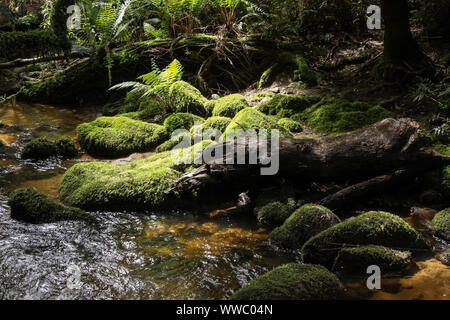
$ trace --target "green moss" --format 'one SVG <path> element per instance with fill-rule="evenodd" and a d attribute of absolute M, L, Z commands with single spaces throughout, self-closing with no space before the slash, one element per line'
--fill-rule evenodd
<path fill-rule="evenodd" d="M 77 156 L 78 152 L 72 139 L 67 136 L 63 136 L 56 140 L 57 141 L 52 141 L 44 137 L 37 138 L 32 140 L 26 144 L 22 152 L 21 157 L 24 159 L 36 159 L 34 160 L 45 159 L 54 156 L 59 156 L 65 158 L 73 158 Z"/>
<path fill-rule="evenodd" d="M 332 267 L 332 271 L 357 272 L 366 275 L 367 266 L 374 265 L 379 266 L 383 273 L 389 272 L 402 271 L 412 264 L 411 252 L 407 251 L 401 251 L 381 246 L 369 245 L 367 246 L 348 248 L 344 248 L 340 250 Z"/>
<path fill-rule="evenodd" d="M 197 165 L 183 164 L 183 154 L 191 160 L 198 155 L 194 154 L 195 146 L 190 148 L 181 149 L 172 156 L 172 152 L 159 153 L 149 157 L 124 164 L 112 164 L 100 162 L 79 163 L 69 169 L 64 175 L 61 181 L 59 190 L 61 199 L 65 204 L 92 210 L 119 209 L 117 208 L 131 209 L 135 208 L 145 210 L 158 209 L 165 206 L 166 196 L 165 192 L 183 174 L 193 169 Z M 201 149 L 209 145 L 212 141 L 203 141 Z"/>
<path fill-rule="evenodd" d="M 202 116 L 206 116 L 206 111 L 204 105 L 208 100 L 202 95 L 200 91 L 186 82 L 182 81 L 178 81 L 171 85 L 169 92 L 169 102 L 171 107 L 173 111 L 178 112 L 188 112 L 197 115 Z"/>
<path fill-rule="evenodd" d="M 223 136 L 224 140 L 231 136 L 239 136 L 239 132 L 236 131 L 241 130 L 245 131 L 251 129 L 255 129 L 256 132 L 258 132 L 262 129 L 268 130 L 267 134 L 270 136 L 270 130 L 274 129 L 278 129 L 280 137 L 292 137 L 291 133 L 283 127 L 280 127 L 274 119 L 260 112 L 253 108 L 249 107 L 238 112 L 226 129 Z"/>
<path fill-rule="evenodd" d="M 189 133 L 185 133 L 185 134 L 182 133 L 175 137 L 171 137 L 171 138 L 160 145 L 154 150 L 157 152 L 163 152 L 171 150 L 176 146 L 183 140 L 183 136 L 186 135 L 190 136 L 186 139 L 191 139 L 191 137 Z"/>
<path fill-rule="evenodd" d="M 138 110 L 136 111 L 122 114 L 122 116 L 125 116 L 135 120 L 139 120 L 147 122 L 154 122 L 160 123 L 164 118 L 166 114 L 166 110 L 164 104 L 157 100 L 147 97 L 141 97 L 138 102 L 139 102 Z"/>
<path fill-rule="evenodd" d="M 80 125 L 77 129 L 79 143 L 90 154 L 103 157 L 116 157 L 125 156 L 135 152 L 144 152 L 149 151 L 165 140 L 168 136 L 165 127 L 158 125 L 130 119 L 121 115 L 116 117 L 101 117 L 92 122 Z"/>
<path fill-rule="evenodd" d="M 450 208 L 448 208 L 441 211 L 436 214 L 432 221 L 433 226 L 433 230 L 436 235 L 448 241 L 450 241 Z"/>
<path fill-rule="evenodd" d="M 283 118 L 278 121 L 278 125 L 293 133 L 297 133 L 303 131 L 303 129 L 299 122 L 293 120 L 288 118 Z"/>
<path fill-rule="evenodd" d="M 64 52 L 67 48 L 67 42 L 61 40 L 54 32 L 47 30 L 33 30 L 29 31 L 0 32 L 0 58 L 2 58 L 10 60 L 18 58 L 27 58 L 37 56 L 46 56 L 53 55 Z"/>
<path fill-rule="evenodd" d="M 271 243 L 284 247 L 294 249 L 298 249 L 309 239 L 313 236 L 335 225 L 340 222 L 340 219 L 330 210 L 322 206 L 313 204 L 305 204 L 294 212 L 281 226 L 273 230 L 270 236 Z"/>
<path fill-rule="evenodd" d="M 336 134 L 351 131 L 382 120 L 386 118 L 393 117 L 393 114 L 380 106 L 375 106 L 371 107 L 369 104 L 361 102 L 354 102 L 352 103 L 344 99 L 328 97 L 324 98 L 318 103 L 302 112 L 301 118 L 306 121 L 308 125 L 323 133 L 332 133 Z"/>
<path fill-rule="evenodd" d="M 192 127 L 193 127 L 195 123 L 203 123 L 204 121 L 205 120 L 200 117 L 190 113 L 175 113 L 166 118 L 164 122 L 164 126 L 169 134 L 172 134 L 175 130 L 180 129 L 184 129 L 188 130 Z"/>
<path fill-rule="evenodd" d="M 232 295 L 230 299 L 237 300 L 334 300 L 344 298 L 345 294 L 344 288 L 337 277 L 322 266 L 307 264 L 290 263 L 278 267 L 255 279 L 239 290 Z"/>
<path fill-rule="evenodd" d="M 300 55 L 286 52 L 279 55 L 276 62 L 271 66 L 262 74 L 259 82 L 258 87 L 260 89 L 265 86 L 270 84 L 278 74 L 282 73 L 286 74 L 290 76 L 291 80 L 295 81 L 299 81 L 305 85 L 310 86 L 314 86 L 318 84 L 321 80 L 321 75 L 317 72 L 313 71 L 308 65 L 305 59 Z"/>
<path fill-rule="evenodd" d="M 442 172 L 442 187 L 445 193 L 450 195 L 450 166 L 445 166 Z"/>
<path fill-rule="evenodd" d="M 193 126 L 191 129 L 191 135 L 193 139 L 202 137 L 206 140 L 215 139 L 215 135 L 214 130 L 215 129 L 221 132 L 224 132 L 228 125 L 231 123 L 232 119 L 225 117 L 216 116 L 208 118 L 202 125 Z M 202 136 L 205 135 L 205 137 Z"/>
<path fill-rule="evenodd" d="M 296 209 L 297 205 L 294 199 L 290 198 L 286 203 L 280 201 L 276 201 L 270 202 L 260 207 L 256 207 L 254 211 L 257 217 L 258 221 L 262 224 L 272 226 L 278 226 L 284 223 L 284 222 L 292 213 Z"/>
<path fill-rule="evenodd" d="M 33 223 L 47 223 L 65 220 L 77 220 L 84 219 L 89 220 L 90 218 L 85 212 L 77 208 L 63 206 L 52 201 L 45 195 L 34 188 L 29 188 L 25 189 L 18 189 L 11 193 L 8 203 L 11 208 L 11 217 L 17 220 Z"/>
<path fill-rule="evenodd" d="M 302 248 L 303 260 L 307 263 L 317 263 L 325 266 L 331 268 L 340 248 L 345 244 L 352 245 L 380 245 L 388 247 L 412 249 L 428 249 L 428 246 L 420 234 L 399 217 L 386 212 L 376 211 L 371 211 L 349 219 L 334 226 L 314 236 L 307 241 Z"/>
<path fill-rule="evenodd" d="M 124 103 L 124 111 L 127 112 L 134 112 L 139 110 L 139 106 L 141 97 L 142 97 L 142 93 L 138 92 L 127 92 Z"/>
<path fill-rule="evenodd" d="M 212 116 L 214 108 L 215 108 L 217 101 L 218 100 L 210 100 L 206 102 L 204 106 L 206 113 L 206 114 L 208 117 Z"/>
<path fill-rule="evenodd" d="M 258 106 L 257 110 L 262 112 L 268 115 L 276 115 L 280 117 L 289 117 L 296 113 L 303 111 L 307 108 L 312 106 L 320 101 L 321 99 L 320 97 L 315 95 L 305 96 L 290 96 L 286 95 L 278 94 L 268 101 Z"/>
<path fill-rule="evenodd" d="M 213 110 L 213 116 L 219 116 L 232 118 L 240 111 L 245 108 L 249 106 L 247 101 L 243 95 L 237 94 L 231 94 L 218 99 Z"/>

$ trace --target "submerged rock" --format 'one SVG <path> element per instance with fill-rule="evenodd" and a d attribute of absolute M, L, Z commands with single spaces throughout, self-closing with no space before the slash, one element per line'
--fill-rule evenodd
<path fill-rule="evenodd" d="M 407 251 L 401 251 L 381 246 L 371 245 L 359 247 L 347 248 L 340 249 L 332 268 L 333 272 L 339 271 L 350 272 L 356 272 L 366 274 L 367 267 L 374 265 L 379 266 L 383 273 L 390 272 L 398 272 L 406 269 L 413 264 L 412 263 L 411 252 Z"/>
<path fill-rule="evenodd" d="M 92 218 L 82 210 L 77 208 L 67 207 L 56 203 L 45 195 L 34 188 L 28 188 L 26 189 L 17 189 L 10 195 L 8 203 L 11 208 L 11 217 L 14 219 L 35 224 L 42 223 L 48 223 L 66 220 L 89 220 Z"/>
<path fill-rule="evenodd" d="M 149 151 L 167 139 L 168 135 L 166 130 L 163 126 L 131 119 L 127 117 L 119 116 L 114 117 L 101 117 L 89 123 L 82 123 L 77 129 L 79 143 L 91 155 L 103 157 L 122 157 L 137 152 L 145 152 Z"/>
<path fill-rule="evenodd" d="M 335 225 L 341 221 L 332 211 L 325 207 L 313 204 L 305 204 L 294 212 L 281 226 L 273 230 L 270 236 L 271 243 L 284 247 L 294 249 L 300 249 L 305 242 L 313 236 Z"/>
<path fill-rule="evenodd" d="M 303 258 L 304 262 L 309 263 L 316 263 L 331 268 L 338 253 L 340 248 L 345 245 L 379 245 L 389 247 L 399 247 L 412 250 L 417 249 L 429 249 L 427 244 L 420 234 L 411 227 L 401 218 L 390 213 L 378 211 L 371 211 L 349 219 L 334 226 L 314 236 L 307 241 L 302 248 Z"/>
<path fill-rule="evenodd" d="M 24 159 L 33 159 L 37 160 L 46 159 L 53 156 L 60 156 L 64 158 L 75 158 L 78 154 L 75 144 L 71 138 L 67 136 L 63 136 L 55 141 L 52 141 L 47 138 L 43 137 L 38 138 L 32 140 L 26 144 L 20 156 Z"/>
<path fill-rule="evenodd" d="M 337 277 L 322 266 L 318 265 L 290 263 L 278 267 L 255 279 L 250 282 L 231 296 L 231 300 L 335 300 L 345 298 L 345 289 Z"/>
<path fill-rule="evenodd" d="M 200 91 L 188 83 L 184 81 L 177 81 L 170 86 L 169 93 L 169 102 L 171 107 L 174 112 L 188 112 L 197 115 L 202 116 L 206 116 L 206 111 L 204 105 L 208 100 L 202 95 Z"/>
<path fill-rule="evenodd" d="M 432 221 L 432 227 L 435 234 L 435 235 L 448 241 L 450 241 L 450 208 L 448 208 L 441 211 L 436 214 Z"/>
<path fill-rule="evenodd" d="M 232 94 L 223 97 L 215 101 L 214 108 L 212 114 L 214 116 L 227 117 L 232 118 L 240 111 L 249 106 L 249 105 L 245 97 L 240 94 Z"/>

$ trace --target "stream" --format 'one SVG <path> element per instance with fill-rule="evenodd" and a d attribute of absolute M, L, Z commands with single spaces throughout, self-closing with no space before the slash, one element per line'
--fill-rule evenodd
<path fill-rule="evenodd" d="M 0 121 L 11 127 L 0 129 L 0 139 L 6 146 L 0 156 L 0 299 L 225 299 L 252 279 L 284 263 L 300 260 L 300 255 L 275 249 L 268 244 L 269 230 L 260 227 L 252 217 L 238 216 L 217 216 L 197 215 L 186 212 L 96 212 L 98 225 L 89 225 L 84 222 L 72 221 L 35 225 L 19 222 L 11 219 L 7 199 L 8 192 L 16 188 L 33 186 L 58 201 L 58 184 L 64 172 L 78 162 L 96 160 L 87 155 L 82 155 L 79 159 L 67 161 L 56 159 L 35 162 L 20 160 L 20 152 L 26 142 L 33 138 L 44 136 L 55 138 L 63 134 L 76 138 L 76 127 L 81 123 L 91 121 L 97 116 L 94 110 L 67 109 L 34 104 L 2 104 L 0 108 Z M 450 299 L 450 268 L 431 257 L 418 262 L 418 272 L 401 278 L 383 279 L 382 291 L 369 292 L 361 282 L 348 279 L 346 285 L 353 298 L 371 299 Z M 76 289 L 68 284 L 75 266 L 80 272 L 80 282 Z"/>

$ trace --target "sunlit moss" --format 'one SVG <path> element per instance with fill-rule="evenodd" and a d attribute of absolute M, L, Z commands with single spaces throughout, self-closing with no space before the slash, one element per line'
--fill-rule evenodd
<path fill-rule="evenodd" d="M 217 100 L 214 107 L 213 112 L 212 111 L 213 116 L 217 116 L 233 118 L 238 112 L 247 107 L 250 107 L 245 97 L 239 94 L 232 94 L 223 97 Z"/>
<path fill-rule="evenodd" d="M 206 116 L 206 111 L 204 105 L 208 100 L 203 96 L 199 90 L 192 86 L 188 83 L 184 81 L 178 81 L 171 85 L 169 92 L 169 100 L 171 107 L 174 112 L 187 112 L 198 115 L 202 116 Z"/>

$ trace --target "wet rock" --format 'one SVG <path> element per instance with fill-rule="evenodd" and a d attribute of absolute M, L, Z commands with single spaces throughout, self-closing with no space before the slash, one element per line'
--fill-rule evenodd
<path fill-rule="evenodd" d="M 82 210 L 78 209 L 79 208 L 68 207 L 58 204 L 34 188 L 28 188 L 26 189 L 18 189 L 13 192 L 12 193 L 9 198 L 8 203 L 11 208 L 11 217 L 14 219 L 35 224 L 44 223 L 48 223 L 66 220 L 91 220 L 92 218 Z"/>
<path fill-rule="evenodd" d="M 450 266 L 450 248 L 445 251 L 437 254 L 436 257 L 436 258 L 444 264 Z"/>
<path fill-rule="evenodd" d="M 450 208 L 448 208 L 441 211 L 436 214 L 432 221 L 433 229 L 435 235 L 448 241 L 450 241 Z"/>
<path fill-rule="evenodd" d="M 231 296 L 231 300 L 335 300 L 345 298 L 345 289 L 337 277 L 322 266 L 318 265 L 290 263 L 278 267 L 255 279 L 239 290 Z"/>
<path fill-rule="evenodd" d="M 406 270 L 410 266 L 412 265 L 412 261 L 411 252 L 407 251 L 401 251 L 381 246 L 371 245 L 366 246 L 340 249 L 332 268 L 333 272 L 341 271 L 346 272 L 355 272 L 365 274 L 368 266 L 375 265 L 379 266 L 383 273 L 390 272 L 398 272 Z"/>
<path fill-rule="evenodd" d="M 334 226 L 314 236 L 306 242 L 302 248 L 303 258 L 304 262 L 321 264 L 329 268 L 331 268 L 338 253 L 342 246 L 349 245 L 358 246 L 370 244 L 396 248 L 415 249 L 429 249 L 428 245 L 420 234 L 399 217 L 390 213 L 378 211 L 371 211 L 349 219 Z"/>
<path fill-rule="evenodd" d="M 325 207 L 313 204 L 306 204 L 298 209 L 279 227 L 273 230 L 270 236 L 270 242 L 273 244 L 284 247 L 294 249 L 300 249 L 305 242 L 313 236 L 335 225 L 341 221 L 332 211 Z"/>
<path fill-rule="evenodd" d="M 30 159 L 39 160 L 46 159 L 53 156 L 60 156 L 64 158 L 74 158 L 79 154 L 72 139 L 68 136 L 64 136 L 54 141 L 52 141 L 44 137 L 37 138 L 32 140 L 26 144 L 22 152 L 21 157 L 24 159 Z"/>

